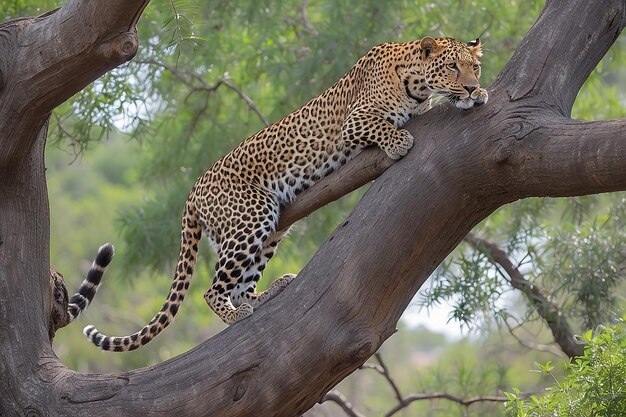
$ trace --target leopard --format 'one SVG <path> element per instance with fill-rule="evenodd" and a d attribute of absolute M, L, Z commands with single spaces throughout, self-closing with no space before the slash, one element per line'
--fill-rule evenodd
<path fill-rule="evenodd" d="M 84 327 L 84 334 L 93 344 L 105 351 L 130 351 L 146 345 L 172 323 L 188 290 L 197 258 L 199 242 L 203 233 L 217 254 L 214 279 L 203 297 L 210 308 L 229 326 L 252 315 L 253 311 L 283 291 L 295 278 L 296 274 L 287 274 L 277 279 L 265 291 L 257 292 L 257 285 L 268 262 L 288 230 L 278 229 L 281 210 L 294 201 L 299 193 L 342 166 L 366 147 L 377 146 L 395 161 L 405 156 L 414 144 L 414 136 L 402 127 L 412 118 L 428 111 L 436 94 L 446 97 L 454 107 L 465 110 L 488 103 L 488 92 L 480 84 L 482 46 L 479 38 L 466 43 L 449 37 L 426 37 L 418 40 L 382 43 L 373 47 L 352 66 L 347 73 L 328 89 L 288 115 L 250 136 L 216 162 L 196 180 L 184 204 L 181 230 L 179 255 L 170 289 L 162 308 L 141 330 L 126 336 L 107 336 L 91 325 Z"/>

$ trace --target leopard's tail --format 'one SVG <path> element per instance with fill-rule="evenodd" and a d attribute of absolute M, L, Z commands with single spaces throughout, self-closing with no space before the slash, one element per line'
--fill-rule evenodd
<path fill-rule="evenodd" d="M 100 247 L 91 267 L 76 293 L 71 297 L 68 303 L 68 311 L 70 322 L 77 318 L 91 303 L 100 285 L 102 278 L 107 267 L 111 261 L 114 255 L 114 246 L 108 242 Z"/>
<path fill-rule="evenodd" d="M 174 319 L 185 296 L 192 277 L 197 255 L 198 247 L 201 236 L 201 227 L 191 203 L 187 202 L 182 220 L 182 226 L 180 252 L 173 280 L 167 299 L 160 310 L 146 326 L 131 335 L 118 337 L 105 335 L 98 331 L 93 325 L 89 325 L 84 328 L 83 332 L 91 342 L 103 350 L 120 352 L 134 350 L 148 343 L 169 325 Z"/>

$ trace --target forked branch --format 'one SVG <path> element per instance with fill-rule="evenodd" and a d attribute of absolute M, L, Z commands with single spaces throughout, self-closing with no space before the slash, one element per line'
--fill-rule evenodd
<path fill-rule="evenodd" d="M 376 353 L 375 356 L 378 364 L 365 363 L 360 369 L 372 369 L 382 375 L 394 393 L 396 404 L 389 409 L 383 416 L 390 417 L 407 408 L 412 404 L 419 401 L 441 399 L 453 402 L 465 407 L 469 407 L 473 404 L 481 402 L 496 402 L 503 403 L 510 400 L 504 395 L 481 395 L 469 397 L 463 397 L 445 392 L 437 392 L 402 395 L 396 382 L 385 363 L 381 353 Z M 330 401 L 339 405 L 348 417 L 366 417 L 362 413 L 357 410 L 342 393 L 337 390 L 332 390 L 324 397 L 320 403 Z M 530 394 L 521 394 L 521 398 L 526 398 Z"/>
<path fill-rule="evenodd" d="M 126 0 L 90 1 L 70 0 L 59 9 L 36 18 L 22 18 L 0 24 L 0 114 L 12 116 L 0 118 L 0 132 L 5 132 L 0 149 L 0 171 L 4 164 L 14 166 L 24 158 L 36 139 L 39 129 L 43 128 L 52 110 L 106 72 L 131 59 L 136 53 L 138 46 L 135 24 L 149 0 Z"/>
<path fill-rule="evenodd" d="M 466 236 L 465 240 L 477 249 L 484 252 L 507 273 L 511 286 L 521 292 L 549 327 L 551 331 L 555 341 L 561 348 L 564 353 L 571 358 L 578 356 L 582 356 L 584 352 L 584 346 L 578 343 L 570 327 L 562 313 L 558 305 L 547 296 L 543 292 L 537 285 L 529 282 L 519 270 L 506 253 L 495 244 L 487 240 L 477 237 L 471 233 Z"/>

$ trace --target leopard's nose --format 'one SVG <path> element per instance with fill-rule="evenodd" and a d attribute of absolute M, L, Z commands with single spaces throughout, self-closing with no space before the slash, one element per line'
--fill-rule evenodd
<path fill-rule="evenodd" d="M 476 90 L 477 87 L 475 86 L 464 86 L 464 88 L 471 96 L 471 93 L 475 90 Z"/>

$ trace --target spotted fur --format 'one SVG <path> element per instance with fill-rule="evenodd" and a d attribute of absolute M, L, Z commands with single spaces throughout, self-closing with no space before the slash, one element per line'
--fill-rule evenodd
<path fill-rule="evenodd" d="M 96 256 L 86 277 L 81 284 L 78 290 L 70 299 L 68 303 L 68 311 L 70 322 L 77 318 L 91 303 L 100 285 L 102 277 L 114 255 L 114 246 L 110 242 L 100 247 Z"/>
<path fill-rule="evenodd" d="M 83 333 L 102 350 L 123 351 L 136 349 L 146 344 L 171 323 L 179 309 L 190 283 L 196 259 L 201 233 L 205 234 L 217 252 L 218 260 L 212 285 L 205 294 L 205 301 L 225 323 L 230 324 L 250 316 L 255 309 L 282 291 L 296 276 L 290 274 L 277 279 L 267 291 L 257 293 L 256 287 L 263 270 L 286 231 L 277 230 L 281 208 L 294 200 L 297 194 L 344 164 L 366 146 L 377 145 L 393 159 L 404 157 L 413 145 L 413 136 L 401 127 L 412 117 L 430 110 L 432 94 L 445 94 L 458 108 L 468 108 L 488 102 L 487 92 L 479 86 L 481 46 L 479 40 L 466 44 L 450 38 L 426 39 L 404 43 L 386 43 L 374 47 L 351 68 L 349 72 L 330 88 L 300 108 L 248 138 L 216 163 L 195 182 L 184 207 L 179 258 L 168 297 L 161 309 L 143 329 L 129 336 L 113 337 L 104 335 L 92 326 L 87 326 Z"/>

